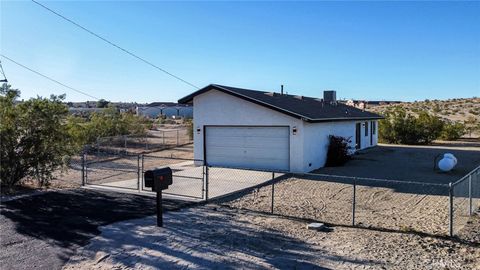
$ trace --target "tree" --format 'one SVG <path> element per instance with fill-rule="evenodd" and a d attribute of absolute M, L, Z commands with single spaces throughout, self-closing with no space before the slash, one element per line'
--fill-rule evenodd
<path fill-rule="evenodd" d="M 54 96 L 47 98 L 37 97 L 24 102 L 15 102 L 21 92 L 4 85 L 4 89 L 0 90 L 0 141 L 1 145 L 0 156 L 1 163 L 0 174 L 0 182 L 2 186 L 11 187 L 28 178 L 37 180 L 40 186 L 48 185 L 54 171 L 64 167 L 74 152 L 73 141 L 64 123 L 68 114 L 68 109 L 62 102 L 66 95 Z"/>

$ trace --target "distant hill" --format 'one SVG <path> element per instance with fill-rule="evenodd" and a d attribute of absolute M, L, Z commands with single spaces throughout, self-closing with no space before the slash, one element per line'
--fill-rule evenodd
<path fill-rule="evenodd" d="M 463 98 L 443 100 L 430 100 L 410 102 L 404 102 L 396 104 L 391 104 L 367 107 L 367 110 L 381 114 L 387 110 L 399 107 L 404 109 L 413 114 L 416 114 L 421 111 L 426 111 L 439 117 L 445 120 L 447 120 L 464 123 L 470 126 L 474 126 L 478 127 L 480 124 L 480 98 L 475 97 L 473 98 Z M 478 130 L 472 135 L 480 135 Z"/>

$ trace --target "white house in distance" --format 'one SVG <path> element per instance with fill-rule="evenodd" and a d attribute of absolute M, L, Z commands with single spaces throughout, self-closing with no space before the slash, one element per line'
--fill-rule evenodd
<path fill-rule="evenodd" d="M 204 160 L 208 165 L 241 168 L 276 170 L 295 172 L 307 172 L 324 166 L 329 142 L 329 134 L 351 138 L 353 148 L 362 149 L 377 145 L 378 132 L 377 123 L 382 116 L 342 104 L 336 101 L 336 91 L 325 91 L 323 99 L 263 91 L 259 91 L 211 84 L 179 100 L 183 104 L 193 104 L 194 138 L 194 159 Z"/>

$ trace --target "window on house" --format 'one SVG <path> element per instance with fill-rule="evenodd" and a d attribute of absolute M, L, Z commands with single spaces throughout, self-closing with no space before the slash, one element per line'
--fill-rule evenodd
<path fill-rule="evenodd" d="M 373 121 L 371 123 L 372 128 L 371 126 L 372 130 L 372 134 L 376 134 L 376 123 L 377 122 Z"/>
<path fill-rule="evenodd" d="M 365 122 L 365 136 L 368 136 L 368 122 Z"/>

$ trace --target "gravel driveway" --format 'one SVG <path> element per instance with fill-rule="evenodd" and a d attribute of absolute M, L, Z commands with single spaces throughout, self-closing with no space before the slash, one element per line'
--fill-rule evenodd
<path fill-rule="evenodd" d="M 53 191 L 3 202 L 0 208 L 1 212 L 0 219 L 0 247 L 1 251 L 0 258 L 0 269 L 60 269 L 63 265 L 78 248 L 87 244 L 91 238 L 99 234 L 98 227 L 119 221 L 144 217 L 155 213 L 155 198 L 128 194 L 80 189 L 70 189 L 72 190 Z M 177 209 L 186 205 L 172 201 L 165 201 L 164 206 L 167 210 Z"/>

